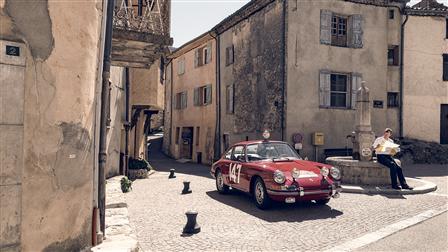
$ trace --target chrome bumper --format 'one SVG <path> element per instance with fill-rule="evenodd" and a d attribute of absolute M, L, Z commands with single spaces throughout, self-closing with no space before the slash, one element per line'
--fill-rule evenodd
<path fill-rule="evenodd" d="M 267 189 L 267 193 L 270 195 L 279 196 L 304 196 L 322 194 L 327 194 L 335 198 L 338 198 L 341 191 L 341 187 L 336 186 L 332 185 L 331 189 L 326 189 L 310 190 L 306 190 L 302 187 L 297 188 L 299 189 L 293 190 L 275 190 Z"/>

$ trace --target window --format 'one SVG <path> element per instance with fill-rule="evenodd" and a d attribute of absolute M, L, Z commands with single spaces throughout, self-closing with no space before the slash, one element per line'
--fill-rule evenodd
<path fill-rule="evenodd" d="M 333 73 L 329 71 L 325 70 L 321 70 L 319 80 L 319 106 L 325 108 L 339 108 L 354 109 L 356 106 L 356 98 L 357 92 L 361 84 L 362 78 L 361 74 L 355 73 Z"/>
<path fill-rule="evenodd" d="M 347 45 L 347 18 L 342 16 L 333 15 L 332 17 L 331 36 L 331 44 L 333 45 L 346 47 Z"/>
<path fill-rule="evenodd" d="M 202 66 L 211 62 L 212 57 L 211 42 L 209 42 L 206 46 L 202 47 L 199 48 L 195 50 L 195 54 L 194 63 L 195 68 Z"/>
<path fill-rule="evenodd" d="M 187 92 L 185 91 L 183 92 L 177 93 L 175 97 L 175 109 L 185 109 L 187 106 Z"/>
<path fill-rule="evenodd" d="M 394 19 L 394 16 L 395 12 L 392 8 L 390 11 L 389 9 L 389 19 Z"/>
<path fill-rule="evenodd" d="M 448 81 L 448 54 L 443 54 L 443 81 Z"/>
<path fill-rule="evenodd" d="M 176 127 L 175 138 L 175 144 L 179 144 L 180 132 L 180 128 L 178 127 Z"/>
<path fill-rule="evenodd" d="M 229 150 L 225 153 L 224 158 L 230 160 L 231 158 L 231 154 L 233 150 L 234 149 L 231 149 Z"/>
<path fill-rule="evenodd" d="M 356 15 L 343 15 L 334 13 L 328 10 L 321 10 L 320 23 L 320 40 L 321 44 L 325 44 L 330 45 L 343 47 L 358 48 L 363 48 L 363 31 L 362 27 L 363 23 L 363 19 L 362 15 L 354 14 Z"/>
<path fill-rule="evenodd" d="M 185 72 L 185 59 L 183 58 L 181 59 L 179 59 L 178 64 L 178 75 L 184 74 Z"/>
<path fill-rule="evenodd" d="M 200 127 L 196 127 L 196 146 L 199 146 L 200 136 Z"/>
<path fill-rule="evenodd" d="M 346 107 L 347 102 L 348 84 L 347 79 L 348 81 L 347 75 L 337 74 L 332 74 L 331 77 L 331 90 L 330 88 L 331 95 L 330 106 L 333 107 Z"/>
<path fill-rule="evenodd" d="M 399 97 L 397 92 L 388 92 L 387 95 L 387 107 L 390 108 L 395 108 L 399 107 Z"/>
<path fill-rule="evenodd" d="M 235 147 L 234 148 L 233 154 L 232 156 L 232 160 L 238 160 L 239 157 L 244 156 L 244 146 L 237 146 Z"/>
<path fill-rule="evenodd" d="M 226 48 L 226 66 L 227 66 L 234 63 L 234 47 L 233 45 L 231 46 Z"/>
<path fill-rule="evenodd" d="M 389 46 L 389 48 L 387 53 L 388 61 L 388 65 L 392 65 L 396 66 L 399 65 L 399 47 L 398 45 Z"/>
<path fill-rule="evenodd" d="M 446 37 L 448 40 L 448 17 L 446 20 Z"/>
<path fill-rule="evenodd" d="M 197 106 L 204 106 L 208 105 L 212 103 L 212 88 L 211 84 L 208 85 L 200 87 L 194 89 L 194 105 Z"/>
<path fill-rule="evenodd" d="M 233 114 L 234 112 L 234 85 L 230 85 L 226 87 L 226 112 L 229 114 Z"/>

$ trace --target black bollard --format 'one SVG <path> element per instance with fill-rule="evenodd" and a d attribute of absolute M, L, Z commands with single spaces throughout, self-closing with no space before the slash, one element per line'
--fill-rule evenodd
<path fill-rule="evenodd" d="M 175 169 L 170 169 L 170 174 L 168 178 L 170 179 L 175 178 L 176 178 L 175 171 Z"/>
<path fill-rule="evenodd" d="M 182 191 L 182 194 L 187 194 L 192 193 L 192 190 L 190 188 L 190 183 L 189 181 L 185 181 L 183 182 L 184 186 L 184 187 Z"/>
<path fill-rule="evenodd" d="M 199 212 L 193 211 L 190 211 L 186 212 L 187 219 L 187 223 L 184 228 L 183 231 L 184 234 L 196 234 L 200 232 L 201 230 L 200 226 L 198 225 L 196 220 L 198 213 Z"/>

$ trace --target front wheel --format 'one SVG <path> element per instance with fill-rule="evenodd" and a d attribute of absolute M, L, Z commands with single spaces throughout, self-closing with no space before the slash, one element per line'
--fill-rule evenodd
<path fill-rule="evenodd" d="M 216 179 L 216 186 L 218 193 L 223 194 L 224 194 L 228 193 L 229 189 L 229 186 L 225 185 L 224 181 L 224 177 L 221 171 L 219 170 L 217 170 L 215 175 Z"/>
<path fill-rule="evenodd" d="M 254 201 L 257 207 L 261 209 L 266 209 L 270 207 L 271 203 L 271 201 L 267 193 L 267 191 L 264 183 L 262 179 L 258 177 L 253 185 L 253 195 Z"/>

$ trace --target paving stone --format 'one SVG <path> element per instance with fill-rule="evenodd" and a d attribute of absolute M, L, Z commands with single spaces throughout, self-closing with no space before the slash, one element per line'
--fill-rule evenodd
<path fill-rule="evenodd" d="M 413 195 L 372 195 L 343 193 L 339 199 L 332 199 L 327 206 L 319 206 L 313 203 L 288 205 L 283 204 L 275 205 L 272 209 L 264 211 L 256 208 L 250 197 L 243 193 L 233 192 L 228 195 L 217 194 L 214 181 L 205 171 L 208 167 L 190 164 L 184 164 L 162 159 L 151 164 L 158 172 L 147 179 L 135 181 L 131 192 L 126 195 L 131 225 L 136 231 L 138 241 L 144 251 L 309 251 L 324 250 L 397 222 L 419 214 L 430 209 L 437 209 L 448 204 L 447 198 L 429 194 Z M 200 233 L 190 236 L 181 236 L 186 220 L 185 212 L 189 210 L 199 211 L 197 220 L 202 229 Z M 181 195 L 183 179 L 191 182 L 192 194 Z M 177 179 L 167 179 L 170 168 L 176 168 Z"/>

